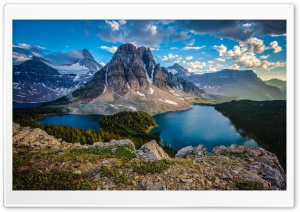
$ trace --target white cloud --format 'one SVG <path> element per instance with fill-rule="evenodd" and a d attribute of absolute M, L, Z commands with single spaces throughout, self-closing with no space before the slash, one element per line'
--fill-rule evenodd
<path fill-rule="evenodd" d="M 157 26 L 153 25 L 151 27 L 150 25 L 150 30 L 152 35 L 156 35 L 157 33 Z"/>
<path fill-rule="evenodd" d="M 246 23 L 242 25 L 243 27 L 248 28 L 252 26 L 252 24 L 250 23 Z"/>
<path fill-rule="evenodd" d="M 126 20 L 119 20 L 119 24 L 121 25 L 125 25 L 126 24 Z"/>
<path fill-rule="evenodd" d="M 22 48 L 27 49 L 31 48 L 31 45 L 24 43 L 20 43 L 19 42 L 18 47 Z"/>
<path fill-rule="evenodd" d="M 188 67 L 195 69 L 203 69 L 206 65 L 206 63 L 204 62 L 194 61 L 196 62 L 189 62 L 187 63 Z"/>
<path fill-rule="evenodd" d="M 239 65 L 235 64 L 232 65 L 227 68 L 231 69 L 235 69 L 237 70 L 241 67 Z"/>
<path fill-rule="evenodd" d="M 224 58 L 216 58 L 217 61 L 221 62 L 225 62 L 227 60 Z"/>
<path fill-rule="evenodd" d="M 227 51 L 227 47 L 223 45 L 217 46 L 213 46 L 214 49 L 219 52 L 219 56 L 228 57 L 232 58 L 234 63 L 234 64 L 228 68 L 239 69 L 240 67 L 257 70 L 257 69 L 264 70 L 271 70 L 275 68 L 282 67 L 286 67 L 286 62 L 279 62 L 281 61 L 276 62 L 262 61 L 259 59 L 267 59 L 271 55 L 263 55 L 258 58 L 256 57 L 256 53 L 261 53 L 268 49 L 273 49 L 275 53 L 280 52 L 282 49 L 276 41 L 270 42 L 270 46 L 266 47 L 262 40 L 255 38 L 251 38 L 247 40 L 240 42 L 240 46 L 234 46 L 233 50 Z M 210 70 L 215 70 L 216 65 L 208 63 L 211 65 Z M 217 58 L 216 61 L 222 61 Z"/>
<path fill-rule="evenodd" d="M 213 48 L 219 52 L 219 56 L 223 56 L 230 57 L 234 56 L 234 52 L 232 50 L 228 51 L 227 52 L 227 47 L 222 44 L 219 46 L 213 46 Z"/>
<path fill-rule="evenodd" d="M 113 31 L 118 31 L 119 29 L 120 24 L 118 22 L 114 21 L 109 21 L 105 20 L 105 21 L 109 26 L 110 24 L 110 28 L 111 27 Z"/>
<path fill-rule="evenodd" d="M 214 72 L 218 70 L 216 69 L 223 69 L 226 67 L 224 65 L 216 63 L 217 62 L 210 60 L 212 61 L 208 61 L 208 66 L 210 71 Z"/>
<path fill-rule="evenodd" d="M 264 44 L 263 40 L 253 37 L 245 41 L 242 41 L 241 40 L 240 45 L 244 47 L 248 45 L 250 45 L 250 49 L 248 50 L 253 51 L 259 53 L 260 53 L 264 52 L 267 48 Z"/>
<path fill-rule="evenodd" d="M 106 46 L 102 46 L 98 47 L 98 48 L 108 51 L 112 53 L 115 53 L 117 51 L 117 47 L 115 46 L 110 47 Z"/>
<path fill-rule="evenodd" d="M 270 54 L 266 55 L 264 55 L 260 56 L 260 59 L 266 59 L 270 57 Z"/>
<path fill-rule="evenodd" d="M 106 64 L 104 62 L 100 62 L 100 66 L 101 65 L 104 67 Z"/>
<path fill-rule="evenodd" d="M 270 48 L 274 50 L 273 52 L 276 53 L 280 52 L 282 49 L 279 45 L 278 47 L 278 42 L 276 41 L 274 41 L 270 43 Z"/>
<path fill-rule="evenodd" d="M 183 58 L 182 57 L 178 57 L 177 59 L 176 57 L 176 61 L 173 63 L 180 63 Z"/>
<path fill-rule="evenodd" d="M 30 56 L 20 53 L 16 52 L 13 52 L 13 58 L 14 62 L 19 63 L 23 62 L 30 59 Z"/>
<path fill-rule="evenodd" d="M 187 46 L 181 49 L 182 50 L 199 50 L 203 48 L 205 48 L 205 46 Z"/>
<path fill-rule="evenodd" d="M 193 56 L 189 56 L 184 59 L 186 60 L 192 60 L 193 58 Z"/>
<path fill-rule="evenodd" d="M 171 50 L 179 49 L 177 47 L 171 47 Z"/>
<path fill-rule="evenodd" d="M 178 55 L 176 55 L 168 54 L 168 58 L 171 59 L 178 57 Z"/>
<path fill-rule="evenodd" d="M 169 60 L 168 59 L 168 57 L 166 56 L 162 56 L 164 57 L 160 60 L 165 61 Z"/>
<path fill-rule="evenodd" d="M 166 60 L 177 58 L 176 62 L 179 58 L 179 63 L 182 58 L 178 56 L 180 55 L 176 54 L 177 55 L 170 54 L 166 55 L 168 56 L 164 55 L 163 58 L 160 59 L 163 61 L 168 61 Z"/>
<path fill-rule="evenodd" d="M 186 42 L 186 45 L 189 46 L 193 46 L 195 43 L 195 39 L 193 39 L 191 40 Z"/>
<path fill-rule="evenodd" d="M 286 34 L 271 34 L 271 37 L 275 37 L 286 36 Z"/>

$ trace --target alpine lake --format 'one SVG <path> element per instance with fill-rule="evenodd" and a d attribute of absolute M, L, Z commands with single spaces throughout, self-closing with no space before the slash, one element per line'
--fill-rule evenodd
<path fill-rule="evenodd" d="M 171 112 L 155 115 L 153 116 L 158 126 L 152 129 L 149 133 L 157 135 L 161 138 L 162 144 L 171 145 L 175 151 L 187 146 L 196 146 L 200 144 L 204 144 L 210 152 L 215 146 L 225 145 L 223 146 L 229 146 L 233 144 L 253 146 L 258 146 L 258 144 L 251 138 L 242 135 L 241 131 L 237 129 L 228 118 L 223 115 L 212 106 L 194 105 L 192 109 L 184 111 Z M 93 129 L 97 131 L 101 126 L 97 123 L 102 116 L 98 114 L 86 115 L 78 115 L 68 114 L 70 115 L 56 116 L 46 116 L 38 122 L 43 125 L 60 125 L 76 127 L 86 129 Z M 17 105 L 18 109 L 23 105 Z M 25 107 L 30 107 L 27 103 Z"/>

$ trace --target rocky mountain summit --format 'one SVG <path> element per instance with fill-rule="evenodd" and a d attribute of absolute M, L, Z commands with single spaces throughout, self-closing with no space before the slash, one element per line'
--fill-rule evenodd
<path fill-rule="evenodd" d="M 68 173 L 76 180 L 75 189 L 108 190 L 286 190 L 286 176 L 275 155 L 261 148 L 244 146 L 232 145 L 230 147 L 220 146 L 215 147 L 211 152 L 207 152 L 206 147 L 200 144 L 196 147 L 189 146 L 179 150 L 175 158 L 170 158 L 155 141 L 150 141 L 137 150 L 131 140 L 115 140 L 105 143 L 98 142 L 91 145 L 82 145 L 78 143 L 69 143 L 53 137 L 40 129 L 32 129 L 13 123 L 14 183 L 15 189 L 40 190 L 49 189 L 62 190 L 66 185 L 73 186 L 72 181 L 64 182 L 65 178 L 58 184 L 47 184 L 47 177 L 58 177 Z M 31 180 L 36 179 L 33 184 L 25 177 L 29 175 Z M 45 179 L 42 183 L 39 179 Z M 25 184 L 22 180 L 27 180 Z"/>
<path fill-rule="evenodd" d="M 177 63 L 172 64 L 174 65 L 168 67 L 167 70 L 175 75 L 175 76 L 183 78 L 188 80 L 188 77 L 192 75 L 192 73 L 188 71 L 188 70 L 181 66 Z"/>
<path fill-rule="evenodd" d="M 82 97 L 86 100 L 91 100 L 91 98 L 95 98 L 102 94 L 107 90 L 115 93 L 121 96 L 123 96 L 131 90 L 137 92 L 141 89 L 147 92 L 152 84 L 165 91 L 169 91 L 171 89 L 178 89 L 188 93 L 200 96 L 202 92 L 194 85 L 192 83 L 180 78 L 175 77 L 173 74 L 169 73 L 165 68 L 161 68 L 159 64 L 156 64 L 150 49 L 143 47 L 136 48 L 133 44 L 122 44 L 117 50 L 108 64 L 96 75 L 95 76 L 93 81 L 82 90 Z M 94 90 L 98 92 L 90 92 Z"/>
<path fill-rule="evenodd" d="M 155 114 L 170 111 L 186 110 L 191 108 L 190 104 L 195 98 L 202 99 L 205 92 L 190 82 L 182 78 L 174 76 L 173 74 L 168 72 L 166 68 L 160 66 L 160 64 L 156 64 L 151 51 L 149 48 L 141 47 L 136 48 L 133 44 L 122 44 L 117 50 L 110 61 L 98 72 L 94 76 L 92 80 L 83 87 L 74 91 L 71 95 L 66 96 L 68 105 L 62 105 L 70 109 L 71 113 L 80 114 L 112 114 L 124 110 L 143 111 L 151 114 Z"/>

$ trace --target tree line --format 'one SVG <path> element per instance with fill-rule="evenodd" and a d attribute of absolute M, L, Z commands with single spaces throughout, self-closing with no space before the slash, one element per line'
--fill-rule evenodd
<path fill-rule="evenodd" d="M 236 127 L 246 131 L 247 136 L 248 135 L 258 142 L 258 144 L 267 150 L 277 155 L 278 158 L 283 168 L 286 169 L 286 100 L 266 101 L 259 101 L 241 100 L 239 101 L 233 101 L 220 104 L 216 105 L 215 108 L 230 119 Z"/>

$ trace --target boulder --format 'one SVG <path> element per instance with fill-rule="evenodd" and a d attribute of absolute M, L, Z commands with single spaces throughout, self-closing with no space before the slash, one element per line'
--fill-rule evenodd
<path fill-rule="evenodd" d="M 196 147 L 188 146 L 181 149 L 178 152 L 175 156 L 175 158 L 194 158 L 194 159 L 202 157 L 206 155 L 207 153 L 207 149 L 204 145 L 200 144 Z"/>
<path fill-rule="evenodd" d="M 169 159 L 169 157 L 167 153 L 165 153 L 163 149 L 157 144 L 155 140 L 153 140 L 145 144 L 138 150 L 136 152 L 139 159 L 147 161 L 155 161 L 165 159 Z"/>

